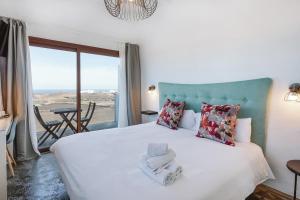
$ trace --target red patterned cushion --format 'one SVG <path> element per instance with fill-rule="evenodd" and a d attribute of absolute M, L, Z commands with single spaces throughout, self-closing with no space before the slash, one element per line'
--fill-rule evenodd
<path fill-rule="evenodd" d="M 178 125 L 183 114 L 183 112 L 185 104 L 184 102 L 174 102 L 169 99 L 167 99 L 157 120 L 157 124 L 162 125 L 168 127 L 172 129 L 177 129 Z"/>
<path fill-rule="evenodd" d="M 240 105 L 211 105 L 204 102 L 201 107 L 201 122 L 197 137 L 201 137 L 211 139 L 228 145 L 235 146 L 234 140 L 235 130 L 237 115 L 240 109 Z"/>

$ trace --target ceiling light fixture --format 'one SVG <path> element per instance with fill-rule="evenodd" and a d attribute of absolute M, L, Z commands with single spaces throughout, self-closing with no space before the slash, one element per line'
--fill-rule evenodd
<path fill-rule="evenodd" d="M 133 21 L 137 21 L 145 19 L 151 16 L 155 11 L 157 7 L 158 1 L 156 0 L 104 0 L 105 4 L 106 7 L 109 13 L 114 17 L 116 17 L 125 20 Z"/>
<path fill-rule="evenodd" d="M 300 102 L 300 83 L 294 83 L 290 85 L 289 90 L 290 90 L 285 97 L 285 101 L 293 101 Z"/>

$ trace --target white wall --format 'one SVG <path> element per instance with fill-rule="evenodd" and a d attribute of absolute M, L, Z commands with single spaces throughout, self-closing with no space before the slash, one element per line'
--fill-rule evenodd
<path fill-rule="evenodd" d="M 267 184 L 292 195 L 293 187 L 293 174 L 288 171 L 285 165 L 289 159 L 300 159 L 300 103 L 290 103 L 283 101 L 284 96 L 288 91 L 289 83 L 300 82 L 300 1 L 296 0 L 241 0 L 202 0 L 189 3 L 181 1 L 162 8 L 165 14 L 160 14 L 161 19 L 155 23 L 144 24 L 141 30 L 143 37 L 138 42 L 141 47 L 142 65 L 143 109 L 158 109 L 158 98 L 146 92 L 148 86 L 162 81 L 184 83 L 201 83 L 220 82 L 270 77 L 274 80 L 269 106 L 266 148 L 266 156 L 277 178 L 274 182 L 270 180 Z M 300 184 L 297 188 L 300 192 Z"/>
<path fill-rule="evenodd" d="M 157 95 L 149 95 L 146 91 L 148 86 L 162 81 L 184 83 L 198 83 L 219 82 L 251 79 L 263 77 L 271 77 L 274 81 L 269 105 L 266 156 L 278 180 L 268 182 L 268 184 L 280 190 L 291 194 L 293 189 L 293 175 L 286 169 L 285 165 L 287 160 L 296 158 L 300 159 L 300 104 L 284 102 L 283 98 L 288 89 L 289 83 L 300 82 L 300 0 L 188 0 L 184 1 L 168 0 L 160 0 L 156 13 L 150 18 L 142 22 L 130 24 L 116 20 L 108 15 L 103 5 L 97 7 L 100 2 L 96 1 L 72 1 L 72 7 L 70 1 L 64 0 L 43 1 L 25 0 L 21 2 L 17 0 L 12 0 L 0 3 L 0 11 L 1 15 L 22 19 L 28 22 L 30 35 L 53 39 L 115 49 L 119 41 L 130 41 L 140 44 L 141 50 L 143 102 L 143 109 L 158 109 L 158 102 Z"/>

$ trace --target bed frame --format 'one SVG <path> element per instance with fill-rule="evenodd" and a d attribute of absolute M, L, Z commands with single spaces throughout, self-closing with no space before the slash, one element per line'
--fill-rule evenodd
<path fill-rule="evenodd" d="M 159 90 L 159 104 L 161 108 L 167 98 L 177 101 L 185 101 L 186 105 L 185 109 L 191 109 L 196 112 L 200 112 L 202 102 L 206 102 L 212 104 L 241 104 L 241 109 L 238 115 L 239 118 L 252 118 L 252 133 L 251 140 L 258 145 L 264 150 L 265 146 L 265 131 L 266 109 L 268 96 L 272 82 L 272 79 L 268 78 L 262 78 L 260 79 L 232 82 L 207 84 L 188 84 L 166 83 L 161 82 L 158 84 Z"/>

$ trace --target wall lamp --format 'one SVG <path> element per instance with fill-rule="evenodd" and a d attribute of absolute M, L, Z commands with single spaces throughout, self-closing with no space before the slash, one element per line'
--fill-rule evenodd
<path fill-rule="evenodd" d="M 285 99 L 283 100 L 288 101 L 293 101 L 300 102 L 300 83 L 294 83 L 289 86 L 289 90 L 290 90 L 285 97 Z"/>
<path fill-rule="evenodd" d="M 153 93 L 155 90 L 155 85 L 150 85 L 148 88 L 148 92 L 151 93 Z"/>

